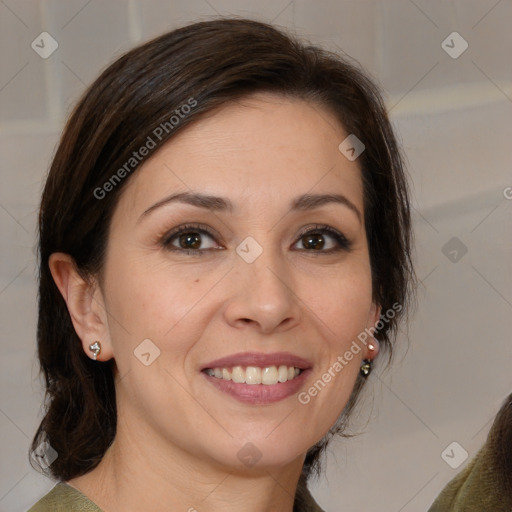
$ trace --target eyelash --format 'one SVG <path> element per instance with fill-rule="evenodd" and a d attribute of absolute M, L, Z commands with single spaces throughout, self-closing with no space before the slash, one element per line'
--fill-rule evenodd
<path fill-rule="evenodd" d="M 175 247 L 171 245 L 172 240 L 180 235 L 190 233 L 205 234 L 215 240 L 216 235 L 210 231 L 207 227 L 200 224 L 188 224 L 178 227 L 165 235 L 161 243 L 163 247 L 171 251 L 175 251 L 187 255 L 202 256 L 207 252 L 212 251 L 217 249 L 196 249 L 192 250 Z M 326 250 L 322 250 L 300 249 L 300 250 L 318 255 L 323 254 L 331 254 L 340 251 L 350 251 L 352 244 L 343 234 L 327 225 L 315 225 L 314 227 L 308 226 L 298 235 L 298 239 L 296 243 L 306 235 L 317 235 L 328 234 L 338 243 L 338 247 L 333 248 Z"/>

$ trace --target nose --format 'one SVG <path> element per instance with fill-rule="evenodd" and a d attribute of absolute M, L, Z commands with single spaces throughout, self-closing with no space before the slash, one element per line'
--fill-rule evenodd
<path fill-rule="evenodd" d="M 224 311 L 226 321 L 234 328 L 252 328 L 263 334 L 268 334 L 274 332 L 281 332 L 291 329 L 299 324 L 301 316 L 300 300 L 294 287 L 293 279 L 290 270 L 278 255 L 269 250 L 265 250 L 253 263 L 248 263 L 241 258 L 237 258 L 235 270 L 231 273 L 232 285 L 229 298 Z"/>

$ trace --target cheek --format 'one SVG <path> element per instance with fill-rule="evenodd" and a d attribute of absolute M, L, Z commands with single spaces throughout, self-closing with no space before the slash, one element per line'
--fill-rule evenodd
<path fill-rule="evenodd" d="M 110 272 L 109 307 L 111 314 L 110 330 L 114 347 L 114 355 L 120 378 L 117 386 L 120 400 L 130 412 L 136 411 L 153 423 L 153 427 L 184 434 L 193 427 L 189 420 L 200 418 L 204 423 L 203 411 L 184 389 L 190 376 L 186 369 L 187 356 L 200 338 L 209 320 L 201 300 L 213 286 L 212 277 L 198 278 L 176 269 L 141 265 L 138 269 L 134 264 L 124 266 L 120 265 Z M 176 423 L 176 415 L 183 420 Z M 144 353 L 150 354 L 144 362 Z"/>
<path fill-rule="evenodd" d="M 327 278 L 316 281 L 317 286 L 315 286 L 315 279 L 306 278 L 308 282 L 304 282 L 301 286 L 301 297 L 308 306 L 313 316 L 319 320 L 319 325 L 333 349 L 342 350 L 345 345 L 350 343 L 367 326 L 368 318 L 372 305 L 372 284 L 369 266 L 362 261 L 341 269 Z"/>
<path fill-rule="evenodd" d="M 308 417 L 313 431 L 325 433 L 335 423 L 348 401 L 359 373 L 363 347 L 357 337 L 368 325 L 369 312 L 372 306 L 372 285 L 369 267 L 363 264 L 356 264 L 325 281 L 321 292 L 310 287 L 303 287 L 303 291 L 310 290 L 304 301 L 309 306 L 312 318 L 317 321 L 317 329 L 323 333 L 323 357 L 308 385 L 298 397 L 299 404 L 309 412 Z"/>
<path fill-rule="evenodd" d="M 117 363 L 121 364 L 120 358 L 130 365 L 133 361 L 127 359 L 144 339 L 150 339 L 159 348 L 162 356 L 172 350 L 173 357 L 178 358 L 187 351 L 190 345 L 199 337 L 207 319 L 206 315 L 200 315 L 203 300 L 215 283 L 210 276 L 198 278 L 192 271 L 174 268 L 164 265 L 150 267 L 141 262 L 121 265 L 115 267 L 111 266 L 108 277 L 109 287 L 107 291 L 109 315 L 112 319 L 109 323 Z"/>

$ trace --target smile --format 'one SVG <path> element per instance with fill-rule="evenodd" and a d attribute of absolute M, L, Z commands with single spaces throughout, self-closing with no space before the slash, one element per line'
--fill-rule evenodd
<path fill-rule="evenodd" d="M 235 354 L 212 361 L 206 364 L 201 368 L 201 372 L 210 384 L 217 390 L 241 402 L 253 405 L 261 405 L 273 403 L 287 398 L 299 392 L 312 370 L 312 363 L 298 356 L 284 352 L 268 354 L 253 352 Z"/>

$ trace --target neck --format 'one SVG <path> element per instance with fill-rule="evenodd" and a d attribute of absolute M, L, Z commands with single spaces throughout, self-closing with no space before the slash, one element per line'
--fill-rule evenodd
<path fill-rule="evenodd" d="M 72 479 L 68 483 L 83 493 L 105 512 L 125 512 L 145 510 L 156 512 L 167 512 L 178 510 L 193 512 L 233 511 L 256 512 L 292 512 L 295 494 L 304 459 L 303 454 L 284 467 L 241 469 L 223 467 L 212 461 L 204 460 L 177 447 L 155 442 L 149 442 L 147 432 L 143 435 L 134 434 L 132 429 L 124 428 L 119 423 L 116 438 L 97 467 L 85 475 Z"/>

